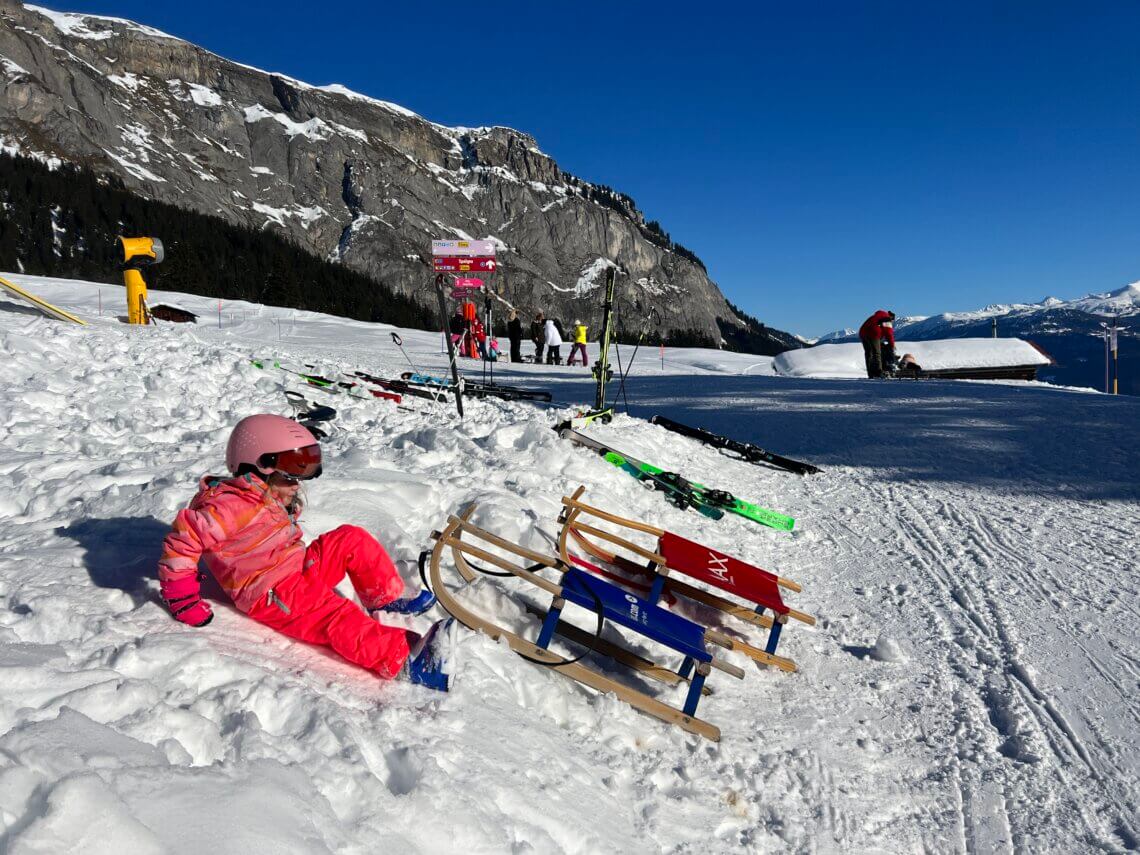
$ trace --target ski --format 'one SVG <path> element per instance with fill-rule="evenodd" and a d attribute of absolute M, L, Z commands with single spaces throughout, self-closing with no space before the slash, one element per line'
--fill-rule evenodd
<path fill-rule="evenodd" d="M 439 400 L 443 392 L 449 391 L 445 389 L 439 389 L 435 391 L 420 387 L 414 386 L 402 380 L 393 380 L 379 377 L 355 370 L 352 376 L 373 385 L 379 386 L 381 390 L 385 390 L 388 395 L 396 394 L 433 400 Z M 372 389 L 368 391 L 377 394 Z"/>
<path fill-rule="evenodd" d="M 703 495 L 694 490 L 692 484 L 675 473 L 664 473 L 652 474 L 645 468 L 646 464 L 613 451 L 603 453 L 603 459 L 642 481 L 665 493 L 671 503 L 683 510 L 692 507 L 702 514 L 716 520 L 723 519 L 724 511 L 706 502 Z"/>
<path fill-rule="evenodd" d="M 697 493 L 705 504 L 745 517 L 765 526 L 784 531 L 794 530 L 795 519 L 789 516 L 738 498 L 726 491 L 716 490 L 694 481 L 685 482 Z M 639 468 L 644 475 L 651 478 L 681 478 L 674 473 L 669 473 L 651 464 L 641 463 Z"/>
<path fill-rule="evenodd" d="M 313 388 L 332 394 L 345 394 L 351 397 L 362 398 L 369 394 L 374 398 L 390 400 L 398 404 L 401 403 L 401 395 L 388 391 L 383 391 L 368 389 L 354 381 L 338 380 L 300 370 L 283 365 L 275 359 L 272 363 L 252 357 L 250 362 L 258 368 L 274 367 L 284 372 L 300 378 Z M 305 365 L 305 369 L 310 369 L 314 366 Z"/>
<path fill-rule="evenodd" d="M 669 494 L 670 499 L 684 507 L 691 506 L 711 517 L 718 518 L 725 512 L 731 512 L 761 524 L 780 530 L 789 531 L 793 530 L 795 522 L 794 518 L 740 499 L 725 491 L 717 490 L 639 460 L 562 424 L 559 431 L 562 437 L 593 450 L 609 462 L 641 480 L 650 482 Z M 716 516 L 708 511 L 719 512 Z"/>
<path fill-rule="evenodd" d="M 328 438 L 332 429 L 328 423 L 335 419 L 337 412 L 334 408 L 309 402 L 301 393 L 285 389 L 284 394 L 294 414 L 292 419 L 305 427 L 320 441 Z"/>
<path fill-rule="evenodd" d="M 448 330 L 448 315 L 444 292 L 444 275 L 441 273 L 436 276 L 435 282 L 441 325 L 441 331 L 445 339 L 451 370 L 455 399 L 458 414 L 462 419 L 464 415 L 462 400 L 463 389 L 456 361 L 457 356 L 454 344 Z M 403 350 L 402 340 L 396 332 L 392 330 L 390 334 L 394 343 Z M 411 361 L 405 351 L 405 356 Z"/>
<path fill-rule="evenodd" d="M 547 402 L 552 402 L 552 394 L 543 390 L 535 390 L 505 385 L 485 384 L 463 379 L 463 392 L 471 397 L 496 397 L 508 400 L 529 400 Z M 404 372 L 400 377 L 404 382 L 451 391 L 454 385 L 449 380 L 429 375 L 410 372 Z"/>
<path fill-rule="evenodd" d="M 669 430 L 701 441 L 711 446 L 735 453 L 748 462 L 757 464 L 765 463 L 803 475 L 821 473 L 821 469 L 813 465 L 778 455 L 750 443 L 745 443 L 698 428 L 694 428 L 671 420 L 663 416 L 655 415 L 649 421 Z"/>
<path fill-rule="evenodd" d="M 581 430 L 596 421 L 602 424 L 607 424 L 611 422 L 613 417 L 613 408 L 608 408 L 601 411 L 580 411 L 574 416 L 562 422 L 555 427 L 555 430 L 560 432 L 564 428 L 572 428 L 576 430 Z"/>

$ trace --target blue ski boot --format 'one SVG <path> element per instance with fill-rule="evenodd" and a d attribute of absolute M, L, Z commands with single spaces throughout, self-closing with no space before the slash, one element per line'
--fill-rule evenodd
<path fill-rule="evenodd" d="M 425 587 L 417 595 L 398 599 L 372 610 L 374 612 L 385 612 L 410 615 L 418 615 L 427 611 L 435 605 L 437 601 L 435 595 Z"/>
<path fill-rule="evenodd" d="M 440 691 L 447 692 L 449 688 L 449 675 L 444 672 L 445 662 L 443 651 L 446 641 L 445 636 L 454 619 L 449 618 L 435 623 L 423 637 L 412 648 L 401 674 L 411 682 Z"/>

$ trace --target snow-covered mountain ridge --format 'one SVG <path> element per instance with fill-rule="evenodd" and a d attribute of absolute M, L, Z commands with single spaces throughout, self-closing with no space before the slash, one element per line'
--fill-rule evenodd
<path fill-rule="evenodd" d="M 318 257 L 346 265 L 398 291 L 424 300 L 432 276 L 428 249 L 432 238 L 487 239 L 496 242 L 501 268 L 494 284 L 529 318 L 539 309 L 568 321 L 581 315 L 597 325 L 601 264 L 622 270 L 619 299 L 632 307 L 655 307 L 662 319 L 661 333 L 695 330 L 712 342 L 723 335 L 717 319 L 737 330 L 751 326 L 733 311 L 696 257 L 651 227 L 630 196 L 566 173 L 525 133 L 504 127 L 450 128 L 427 120 L 398 105 L 361 95 L 338 85 L 317 86 L 236 63 L 148 27 L 121 19 L 56 12 L 10 0 L 0 2 L 0 150 L 78 165 L 100 175 L 117 175 L 131 192 L 256 229 L 276 230 Z M 798 343 L 774 330 L 766 343 L 772 353 Z"/>

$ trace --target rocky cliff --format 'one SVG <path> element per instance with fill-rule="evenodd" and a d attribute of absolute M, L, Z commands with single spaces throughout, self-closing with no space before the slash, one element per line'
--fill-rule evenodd
<path fill-rule="evenodd" d="M 194 45 L 126 20 L 54 12 L 8 0 L 0 0 L 0 148 L 119 176 L 132 192 L 253 227 L 278 230 L 312 253 L 357 270 L 401 292 L 429 298 L 431 238 L 475 238 L 495 241 L 501 266 L 492 284 L 525 314 L 540 308 L 569 320 L 580 315 L 597 323 L 605 269 L 615 265 L 620 273 L 618 305 L 628 327 L 654 306 L 662 319 L 659 333 L 693 331 L 719 342 L 726 325 L 753 334 L 753 349 L 776 352 L 798 343 L 778 331 L 759 328 L 730 307 L 697 258 L 649 224 L 628 195 L 568 175 L 524 133 L 503 127 L 469 129 L 440 126 L 403 108 L 334 86 L 318 87 L 228 61 Z"/>

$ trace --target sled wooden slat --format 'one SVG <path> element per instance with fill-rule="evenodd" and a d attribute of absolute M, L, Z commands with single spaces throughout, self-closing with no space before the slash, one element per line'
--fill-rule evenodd
<path fill-rule="evenodd" d="M 760 649 L 726 635 L 709 630 L 708 636 L 711 640 L 731 650 L 743 653 L 753 660 L 762 664 L 771 665 L 787 672 L 794 672 L 799 670 L 793 660 L 767 653 Z M 714 634 L 719 636 L 719 640 L 713 638 Z"/>
<path fill-rule="evenodd" d="M 470 533 L 499 547 L 529 560 L 534 563 L 540 563 L 550 567 L 559 567 L 558 561 L 542 554 L 513 543 L 499 536 L 485 530 L 468 522 L 466 516 L 459 523 L 463 531 Z M 468 509 L 467 516 L 473 511 L 473 507 Z"/>
<path fill-rule="evenodd" d="M 664 530 L 642 522 L 625 518 L 582 503 L 577 500 L 579 495 L 584 491 L 584 487 L 580 487 L 573 497 L 562 497 L 562 504 L 568 507 L 586 511 L 592 515 L 657 537 L 663 536 Z"/>
<path fill-rule="evenodd" d="M 587 524 L 575 521 L 574 527 L 576 531 L 588 533 L 607 541 L 623 547 L 660 566 L 666 565 L 666 561 L 664 557 L 654 552 L 645 549 L 619 536 Z"/>
<path fill-rule="evenodd" d="M 530 582 L 556 596 L 561 596 L 561 587 L 556 584 L 522 568 L 516 567 L 505 560 L 487 551 L 464 542 L 452 536 L 446 536 L 445 543 L 455 551 L 466 552 Z"/>
<path fill-rule="evenodd" d="M 445 585 L 442 578 L 441 559 L 444 549 L 450 547 L 452 554 L 461 560 L 464 553 L 475 555 L 512 573 L 523 569 L 510 566 L 509 562 L 460 539 L 465 532 L 480 537 L 488 533 L 465 522 L 474 508 L 470 508 L 460 517 L 451 516 L 444 531 L 431 534 L 436 541 L 432 551 L 428 570 L 432 588 L 444 609 L 461 623 L 494 639 L 505 639 L 512 650 L 555 668 L 561 673 L 601 693 L 611 693 L 640 711 L 713 741 L 720 741 L 720 730 L 716 726 L 590 669 L 578 662 L 566 659 L 482 617 L 460 602 Z M 550 567 L 560 567 L 558 562 L 492 535 L 486 539 L 496 546 Z M 708 666 L 702 664 L 698 669 L 702 675 Z M 528 573 L 533 579 L 542 579 L 535 574 Z M 560 586 L 541 580 L 559 590 Z"/>

